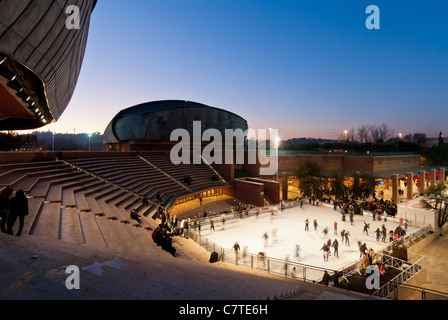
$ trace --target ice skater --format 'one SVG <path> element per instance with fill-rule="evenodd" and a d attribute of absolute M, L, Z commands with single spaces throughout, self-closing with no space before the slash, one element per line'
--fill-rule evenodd
<path fill-rule="evenodd" d="M 318 225 L 317 221 L 315 218 L 313 221 L 314 226 L 314 230 L 317 231 Z"/>
<path fill-rule="evenodd" d="M 335 239 L 332 244 L 331 246 L 334 248 L 334 257 L 335 255 L 338 259 L 338 250 L 339 244 L 337 240 L 338 239 Z"/>
<path fill-rule="evenodd" d="M 323 254 L 324 262 L 328 262 L 328 254 L 330 249 L 329 248 L 327 245 L 327 243 L 324 243 L 322 248 L 319 250 L 323 250 Z"/>
<path fill-rule="evenodd" d="M 299 258 L 300 247 L 299 244 L 296 244 L 296 257 Z"/>
<path fill-rule="evenodd" d="M 265 248 L 268 244 L 268 241 L 269 237 L 267 232 L 265 232 L 262 237 L 264 240 L 264 246 Z"/>
<path fill-rule="evenodd" d="M 277 230 L 275 227 L 272 231 L 272 237 L 274 242 L 278 241 L 277 240 Z"/>
<path fill-rule="evenodd" d="M 328 254 L 329 254 L 330 257 L 331 255 L 331 251 L 330 250 L 332 243 L 331 239 L 328 239 L 327 244 L 328 249 L 329 248 Z"/>
<path fill-rule="evenodd" d="M 266 265 L 265 256 L 265 252 L 259 252 L 257 256 L 258 262 L 258 263 L 260 270 L 264 270 Z"/>
<path fill-rule="evenodd" d="M 364 222 L 363 235 L 365 232 L 368 237 L 368 231 L 370 227 L 370 224 L 365 222 L 364 220 Z"/>
<path fill-rule="evenodd" d="M 379 239 L 380 241 L 381 231 L 378 227 L 375 231 L 376 237 L 376 241 L 379 241 Z"/>
<path fill-rule="evenodd" d="M 344 234 L 345 240 L 345 244 L 348 246 L 350 246 L 349 236 L 351 236 L 349 232 L 347 231 L 346 230 Z"/>
<path fill-rule="evenodd" d="M 328 234 L 328 228 L 324 228 L 323 232 L 322 230 L 323 236 L 323 238 L 326 238 Z"/>
<path fill-rule="evenodd" d="M 345 233 L 345 229 L 343 229 L 340 234 L 341 236 L 341 242 L 344 243 Z"/>
<path fill-rule="evenodd" d="M 366 253 L 367 248 L 366 243 L 362 244 L 361 243 L 359 240 L 358 243 L 360 254 L 360 258 L 362 258 Z"/>
<path fill-rule="evenodd" d="M 224 230 L 225 224 L 226 218 L 225 220 L 225 215 L 222 215 L 222 221 L 221 219 L 222 223 L 222 230 Z"/>
<path fill-rule="evenodd" d="M 309 222 L 308 217 L 305 221 L 305 231 L 309 231 Z"/>
<path fill-rule="evenodd" d="M 338 225 L 336 221 L 334 223 L 334 235 L 337 235 L 338 233 Z"/>

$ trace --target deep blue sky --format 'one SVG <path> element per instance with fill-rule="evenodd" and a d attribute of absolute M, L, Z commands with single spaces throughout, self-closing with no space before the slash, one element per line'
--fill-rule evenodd
<path fill-rule="evenodd" d="M 99 0 L 91 19 L 90 31 L 84 63 L 72 101 L 58 123 L 44 128 L 60 132 L 102 132 L 114 115 L 124 108 L 152 100 L 173 99 L 191 100 L 232 111 L 244 117 L 253 129 L 279 128 L 281 138 L 304 137 L 336 138 L 344 131 L 365 124 L 380 124 L 384 122 L 402 134 L 420 132 L 433 136 L 444 130 L 448 136 L 448 1 L 354 0 L 272 0 Z M 381 30 L 368 30 L 365 26 L 367 5 L 378 5 L 381 12 Z"/>

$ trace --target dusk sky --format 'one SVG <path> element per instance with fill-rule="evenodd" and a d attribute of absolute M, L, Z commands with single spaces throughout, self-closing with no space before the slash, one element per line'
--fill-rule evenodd
<path fill-rule="evenodd" d="M 448 136 L 448 1 L 354 0 L 271 0 L 99 0 L 92 17 L 86 53 L 78 83 L 71 102 L 58 122 L 41 129 L 64 133 L 103 132 L 110 120 L 121 110 L 134 105 L 155 100 L 178 99 L 198 102 L 233 112 L 246 119 L 250 127 L 256 129 L 277 128 L 281 138 L 308 137 L 336 139 L 345 131 L 366 124 L 386 123 L 398 133 L 424 132 L 432 138 L 442 131 Z M 366 29 L 366 7 L 376 5 L 380 10 L 380 30 Z"/>

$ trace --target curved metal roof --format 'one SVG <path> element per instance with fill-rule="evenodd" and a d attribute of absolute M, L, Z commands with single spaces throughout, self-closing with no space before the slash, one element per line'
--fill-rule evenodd
<path fill-rule="evenodd" d="M 226 129 L 234 129 L 241 128 L 244 132 L 247 128 L 247 121 L 241 117 L 231 112 L 225 110 L 199 103 L 190 101 L 174 100 L 164 100 L 145 103 L 128 108 L 121 111 L 114 117 L 107 127 L 104 133 L 103 138 L 104 143 L 118 143 L 119 141 L 140 140 L 169 140 L 172 131 L 179 128 L 185 129 L 191 133 L 192 131 L 193 121 L 200 121 L 204 124 L 201 131 L 211 128 L 215 128 L 222 132 Z"/>

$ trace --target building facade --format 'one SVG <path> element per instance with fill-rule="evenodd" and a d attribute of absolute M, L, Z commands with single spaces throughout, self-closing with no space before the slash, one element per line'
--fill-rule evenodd
<path fill-rule="evenodd" d="M 0 130 L 22 130 L 38 128 L 58 120 L 71 100 L 80 72 L 86 47 L 91 16 L 96 4 L 97 0 L 18 0 L 1 0 L 0 5 Z M 70 5 L 79 10 L 79 15 L 73 16 L 78 12 L 68 10 Z M 79 24 L 70 26 L 72 16 Z"/>

